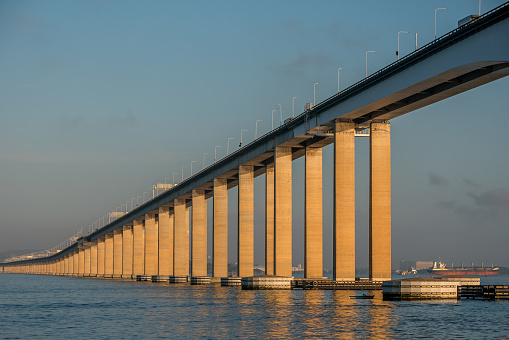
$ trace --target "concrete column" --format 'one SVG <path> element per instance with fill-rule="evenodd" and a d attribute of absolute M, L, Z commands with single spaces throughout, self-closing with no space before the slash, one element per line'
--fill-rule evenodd
<path fill-rule="evenodd" d="M 84 248 L 82 248 L 78 250 L 78 274 L 79 276 L 83 276 L 85 271 L 85 257 Z"/>
<path fill-rule="evenodd" d="M 265 269 L 266 275 L 274 275 L 274 163 L 267 165 L 266 170 L 265 210 Z"/>
<path fill-rule="evenodd" d="M 128 278 L 128 279 L 132 278 L 133 272 L 133 228 L 132 223 L 124 225 L 122 229 L 123 234 L 122 237 L 122 278 Z"/>
<path fill-rule="evenodd" d="M 189 210 L 186 206 L 186 200 L 182 198 L 178 198 L 174 200 L 174 276 L 189 276 Z"/>
<path fill-rule="evenodd" d="M 172 245 L 173 235 L 169 233 L 173 231 L 173 223 L 170 228 L 170 219 L 169 206 L 165 205 L 158 208 L 158 233 L 159 231 L 158 240 L 158 275 L 163 276 L 169 276 L 174 274 L 170 270 L 174 264 L 172 262 L 170 266 L 170 261 L 171 255 L 173 251 L 173 243 Z"/>
<path fill-rule="evenodd" d="M 105 277 L 112 277 L 113 275 L 113 263 L 114 251 L 113 236 L 113 232 L 112 232 L 105 234 L 105 264 L 104 271 Z"/>
<path fill-rule="evenodd" d="M 98 247 L 97 249 L 98 240 L 95 240 L 91 242 L 90 253 L 90 275 L 93 276 L 97 276 L 98 270 L 97 263 L 98 265 Z"/>
<path fill-rule="evenodd" d="M 155 219 L 155 215 L 156 211 L 151 211 L 145 215 L 145 275 L 158 275 L 158 238 L 157 227 Z"/>
<path fill-rule="evenodd" d="M 274 218 L 275 224 L 274 243 L 275 263 L 274 267 L 275 275 L 288 277 L 292 277 L 292 151 L 291 147 L 275 147 L 274 158 Z"/>
<path fill-rule="evenodd" d="M 65 255 L 64 260 L 64 274 L 68 275 L 70 273 L 69 268 L 69 256 L 67 255 Z"/>
<path fill-rule="evenodd" d="M 387 122 L 372 122 L 370 134 L 370 184 L 369 245 L 369 276 L 371 280 L 378 281 L 391 280 L 391 166 L 390 143 L 390 124 Z"/>
<path fill-rule="evenodd" d="M 191 262 L 192 266 L 191 271 L 191 276 L 196 277 L 200 277 L 207 276 L 207 202 L 205 198 L 205 191 L 202 189 L 194 189 L 192 192 L 192 246 L 191 250 L 192 252 Z"/>
<path fill-rule="evenodd" d="M 341 122 L 337 120 L 334 123 L 334 192 L 333 196 L 334 202 L 333 215 L 333 280 L 342 281 L 351 281 L 355 280 L 355 123 L 351 122 Z"/>
<path fill-rule="evenodd" d="M 79 250 L 75 250 L 73 253 L 73 275 L 76 276 L 79 274 Z"/>
<path fill-rule="evenodd" d="M 305 245 L 304 268 L 304 274 L 305 278 L 323 278 L 323 244 L 322 201 L 322 148 L 314 148 L 306 147 L 305 154 L 305 224 L 304 237 Z"/>
<path fill-rule="evenodd" d="M 238 275 L 241 277 L 253 276 L 254 272 L 254 167 L 247 165 L 240 165 L 239 167 L 238 206 Z"/>
<path fill-rule="evenodd" d="M 114 251 L 113 258 L 113 277 L 118 278 L 122 277 L 123 269 L 123 265 L 122 261 L 123 253 L 123 228 L 118 228 L 113 231 L 113 247 Z"/>
<path fill-rule="evenodd" d="M 90 276 L 91 257 L 91 248 L 89 244 L 88 243 L 86 247 L 84 250 L 84 275 L 86 276 Z"/>
<path fill-rule="evenodd" d="M 215 178 L 213 184 L 214 195 L 213 198 L 213 248 L 212 252 L 213 254 L 213 277 L 228 277 L 228 197 L 227 178 Z"/>
<path fill-rule="evenodd" d="M 60 275 L 65 273 L 64 264 L 64 258 L 61 258 L 59 262 L 60 267 L 59 268 L 59 273 Z"/>
<path fill-rule="evenodd" d="M 105 272 L 105 236 L 101 236 L 97 241 L 98 241 L 97 246 L 97 276 L 104 276 Z"/>
<path fill-rule="evenodd" d="M 135 219 L 133 222 L 133 272 L 132 274 L 134 278 L 137 275 L 145 275 L 145 267 L 144 269 L 145 262 L 144 258 L 145 250 L 145 239 L 144 241 L 145 235 L 144 230 L 143 219 Z"/>

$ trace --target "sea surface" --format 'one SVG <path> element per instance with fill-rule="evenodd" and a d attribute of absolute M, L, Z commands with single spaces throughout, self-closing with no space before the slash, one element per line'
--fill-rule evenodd
<path fill-rule="evenodd" d="M 348 297 L 355 292 L 345 291 L 294 290 L 290 291 L 243 291 L 240 287 L 202 286 L 192 286 L 185 284 L 156 283 L 15 274 L 0 274 L 0 339 L 97 339 L 234 338 L 262 339 L 267 338 L 411 339 L 420 338 L 455 339 L 492 339 L 509 338 L 509 301 L 486 301 L 480 300 L 397 302 L 383 301 L 381 291 L 374 291 L 374 300 L 353 300 Z M 509 284 L 509 276 L 481 277 L 484 284 Z"/>

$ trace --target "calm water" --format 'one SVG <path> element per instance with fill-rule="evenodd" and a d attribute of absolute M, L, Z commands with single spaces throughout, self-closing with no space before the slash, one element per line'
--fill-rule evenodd
<path fill-rule="evenodd" d="M 352 291 L 244 291 L 236 287 L 193 286 L 181 284 L 161 284 L 61 277 L 0 274 L 0 339 L 72 339 L 217 338 L 371 338 L 375 339 L 410 338 L 459 338 L 470 339 L 509 338 L 509 301 L 495 302 L 476 300 L 466 300 L 447 302 L 387 302 L 382 300 L 381 292 L 376 291 L 374 300 L 353 300 L 348 298 Z M 509 283 L 509 276 L 489 280 Z"/>

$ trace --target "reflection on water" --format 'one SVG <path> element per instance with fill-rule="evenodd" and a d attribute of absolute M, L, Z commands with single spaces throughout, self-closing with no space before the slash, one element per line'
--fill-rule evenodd
<path fill-rule="evenodd" d="M 318 290 L 302 291 L 244 291 L 237 287 L 222 287 L 218 285 L 192 286 L 185 284 L 169 284 L 154 283 L 5 274 L 0 276 L 0 326 L 2 338 L 147 338 L 309 338 L 376 339 L 409 338 L 428 336 L 440 338 L 489 338 L 507 336 L 509 332 L 509 302 L 488 302 L 477 300 L 409 302 L 383 301 L 380 291 L 369 292 L 376 296 L 371 300 L 348 299 L 355 291 L 322 291 Z"/>

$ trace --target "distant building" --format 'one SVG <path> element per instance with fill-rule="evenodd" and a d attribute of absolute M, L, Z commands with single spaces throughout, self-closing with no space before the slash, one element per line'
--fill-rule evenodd
<path fill-rule="evenodd" d="M 424 269 L 428 269 L 432 267 L 433 267 L 433 261 L 416 261 L 416 264 L 415 269 L 418 270 Z"/>

